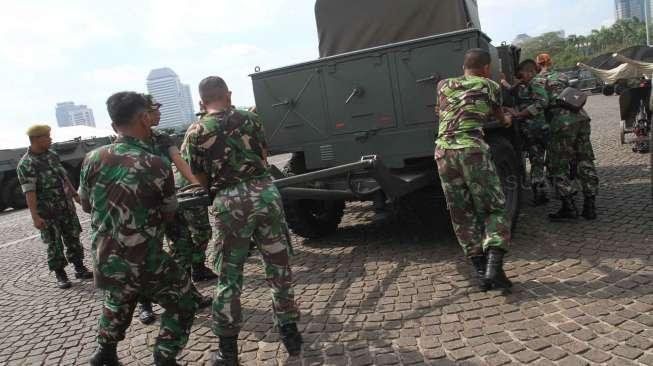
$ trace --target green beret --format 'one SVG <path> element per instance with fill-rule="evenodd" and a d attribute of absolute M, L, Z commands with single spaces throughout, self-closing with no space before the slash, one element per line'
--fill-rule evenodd
<path fill-rule="evenodd" d="M 51 127 L 47 125 L 33 125 L 27 129 L 27 136 L 32 137 L 37 137 L 44 136 L 50 134 L 51 130 Z"/>

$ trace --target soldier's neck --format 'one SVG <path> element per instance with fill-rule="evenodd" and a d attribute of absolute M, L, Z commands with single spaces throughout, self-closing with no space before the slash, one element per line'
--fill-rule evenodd
<path fill-rule="evenodd" d="M 207 114 L 219 113 L 231 108 L 231 107 L 230 103 L 226 103 L 216 102 L 217 103 L 210 104 L 205 106 Z"/>
<path fill-rule="evenodd" d="M 37 146 L 32 145 L 31 147 L 30 145 L 30 151 L 32 154 L 39 155 L 44 153 L 48 151 L 49 150 L 48 148 L 44 148 Z"/>
<path fill-rule="evenodd" d="M 467 69 L 465 70 L 464 71 L 464 76 L 468 76 L 483 77 L 487 78 L 487 77 L 482 70 L 479 70 Z"/>

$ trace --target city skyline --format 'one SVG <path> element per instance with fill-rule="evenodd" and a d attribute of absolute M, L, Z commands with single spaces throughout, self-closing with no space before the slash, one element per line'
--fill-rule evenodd
<path fill-rule="evenodd" d="M 171 128 L 180 129 L 196 120 L 191 93 L 189 85 L 182 83 L 179 77 L 171 68 L 164 67 L 151 70 L 146 79 L 146 86 L 149 94 L 151 94 L 157 102 L 163 104 L 160 108 L 161 114 L 161 118 L 158 128 Z"/>
<path fill-rule="evenodd" d="M 635 18 L 641 21 L 646 21 L 647 14 L 650 18 L 653 7 L 653 3 L 649 0 L 614 0 L 615 8 L 615 20 L 628 19 L 633 19 Z M 647 8 L 648 9 L 648 15 L 647 13 Z"/>
<path fill-rule="evenodd" d="M 58 126 L 60 127 L 83 126 L 96 127 L 95 120 L 93 113 L 93 110 L 85 105 L 77 105 L 71 101 L 57 103 L 55 110 L 55 114 Z"/>
<path fill-rule="evenodd" d="M 0 67 L 3 71 L 4 88 L 0 88 L 0 127 L 16 135 L 22 134 L 31 123 L 45 123 L 56 126 L 52 108 L 58 102 L 66 100 L 82 101 L 93 110 L 97 127 L 110 129 L 111 122 L 106 109 L 106 99 L 115 92 L 126 90 L 146 92 L 144 79 L 152 68 L 167 66 L 175 70 L 189 87 L 196 111 L 198 96 L 197 85 L 205 76 L 218 75 L 227 80 L 235 105 L 252 107 L 255 103 L 250 75 L 258 67 L 265 70 L 318 59 L 318 40 L 315 26 L 314 1 L 298 0 L 245 0 L 238 2 L 200 0 L 194 7 L 182 2 L 149 0 L 135 3 L 122 0 L 95 3 L 77 1 L 49 3 L 27 0 L 18 2 L 8 2 L 0 15 Z M 614 0 L 539 0 L 527 2 L 520 0 L 478 0 L 482 30 L 498 45 L 523 33 L 533 36 L 549 31 L 564 29 L 569 34 L 584 35 L 614 22 Z M 221 18 L 220 24 L 215 25 L 215 14 L 220 14 L 227 7 L 237 14 L 247 14 L 257 22 L 243 22 L 234 17 Z M 32 19 L 39 27 L 31 26 L 23 19 Z"/>

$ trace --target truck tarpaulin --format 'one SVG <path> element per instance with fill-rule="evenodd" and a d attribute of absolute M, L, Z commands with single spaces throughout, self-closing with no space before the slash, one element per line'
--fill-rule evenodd
<path fill-rule="evenodd" d="M 476 0 L 317 0 L 315 7 L 316 21 L 319 40 L 320 58 L 372 47 L 470 28 L 480 28 L 477 4 Z"/>

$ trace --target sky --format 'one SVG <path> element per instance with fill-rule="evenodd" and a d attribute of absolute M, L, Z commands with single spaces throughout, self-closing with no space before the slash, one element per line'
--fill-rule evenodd
<path fill-rule="evenodd" d="M 46 123 L 56 127 L 55 108 L 57 102 L 68 101 L 87 105 L 93 109 L 97 126 L 108 129 L 110 121 L 104 104 L 108 96 L 117 91 L 128 90 L 146 92 L 145 80 L 150 69 L 169 66 L 178 74 L 182 82 L 190 85 L 195 105 L 197 101 L 197 83 L 207 75 L 221 75 L 229 83 L 235 105 L 244 106 L 255 104 L 249 77 L 257 65 L 263 70 L 315 59 L 318 55 L 312 0 L 197 0 L 186 2 L 173 0 L 107 1 L 65 0 L 2 1 L 0 18 L 0 128 L 3 134 L 21 134 L 32 123 Z M 502 41 L 510 42 L 517 34 L 526 33 L 532 36 L 548 31 L 564 29 L 569 34 L 587 34 L 593 29 L 611 25 L 614 21 L 614 0 L 478 0 L 482 28 L 498 46 Z"/>

